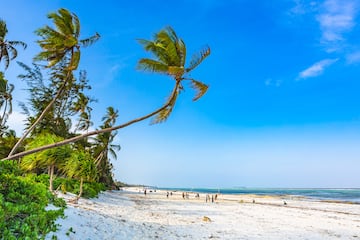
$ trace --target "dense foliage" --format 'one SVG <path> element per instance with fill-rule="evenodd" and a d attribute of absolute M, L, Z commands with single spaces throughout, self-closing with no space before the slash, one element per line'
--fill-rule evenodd
<path fill-rule="evenodd" d="M 51 194 L 43 183 L 35 181 L 35 179 L 31 177 L 24 177 L 20 175 L 21 171 L 15 163 L 4 161 L 0 163 L 0 239 L 8 240 L 15 239 L 33 239 L 44 238 L 47 233 L 56 230 L 56 226 L 55 221 L 58 217 L 63 216 L 63 212 L 65 204 L 62 200 L 57 198 Z M 55 210 L 47 210 L 46 207 L 51 203 L 59 208 Z"/>

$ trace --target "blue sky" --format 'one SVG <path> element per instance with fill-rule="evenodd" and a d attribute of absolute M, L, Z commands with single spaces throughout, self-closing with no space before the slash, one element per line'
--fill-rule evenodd
<path fill-rule="evenodd" d="M 45 15 L 63 7 L 77 14 L 80 19 L 84 38 L 99 32 L 102 39 L 94 45 L 82 50 L 81 69 L 88 71 L 88 77 L 93 88 L 89 94 L 99 100 L 93 104 L 94 128 L 98 126 L 107 106 L 113 106 L 119 110 L 120 116 L 118 124 L 145 114 L 162 105 L 169 94 L 173 83 L 169 77 L 135 71 L 137 60 L 148 56 L 135 40 L 139 38 L 151 39 L 152 35 L 169 24 L 186 43 L 189 55 L 209 45 L 213 53 L 192 73 L 193 77 L 210 85 L 208 93 L 197 102 L 192 102 L 193 93 L 190 88 L 181 94 L 173 113 L 166 123 L 149 126 L 149 120 L 119 131 L 116 142 L 123 147 L 114 163 L 116 179 L 126 182 L 171 187 L 360 187 L 360 97 L 360 30 L 359 21 L 360 3 L 355 0 L 329 0 L 317 1 L 283 0 L 270 1 L 234 0 L 125 1 L 106 0 L 93 2 L 64 0 L 42 1 L 13 0 L 2 3 L 0 15 L 8 24 L 8 39 L 21 40 L 29 45 L 25 51 L 19 50 L 18 60 L 30 64 L 32 58 L 39 50 L 34 32 L 38 28 L 50 23 Z M 19 69 L 14 61 L 6 73 L 6 77 L 17 87 L 13 97 L 17 102 L 26 100 L 23 83 L 16 78 Z M 22 117 L 17 106 L 10 120 L 11 126 L 20 131 Z"/>

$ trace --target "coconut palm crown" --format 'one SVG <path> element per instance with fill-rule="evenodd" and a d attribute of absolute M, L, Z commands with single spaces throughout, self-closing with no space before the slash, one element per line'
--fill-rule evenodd
<path fill-rule="evenodd" d="M 8 32 L 6 24 L 6 22 L 1 19 L 0 20 L 0 62 L 4 59 L 5 69 L 7 69 L 9 65 L 11 60 L 15 59 L 17 56 L 17 51 L 16 46 L 22 46 L 25 50 L 27 46 L 24 42 L 20 41 L 11 41 L 6 39 L 6 35 Z"/>
<path fill-rule="evenodd" d="M 185 67 L 186 61 L 186 47 L 184 41 L 176 35 L 175 31 L 169 26 L 155 34 L 153 41 L 143 39 L 139 39 L 138 42 L 143 46 L 145 50 L 151 52 L 155 59 L 144 58 L 140 59 L 137 66 L 139 70 L 165 74 L 171 76 L 177 83 L 176 95 L 172 98 L 168 107 L 164 109 L 155 116 L 153 123 L 159 123 L 167 120 L 167 119 L 171 113 L 176 101 L 176 98 L 183 88 L 182 81 L 188 81 L 191 87 L 197 92 L 193 100 L 195 101 L 202 97 L 206 92 L 209 86 L 201 82 L 190 77 L 189 73 L 199 65 L 204 59 L 210 55 L 210 48 L 206 47 L 198 53 L 193 54 L 189 64 Z"/>
<path fill-rule="evenodd" d="M 37 41 L 43 51 L 38 54 L 35 58 L 35 60 L 43 60 L 48 61 L 47 67 L 51 67 L 65 59 L 67 60 L 69 70 L 76 70 L 80 60 L 80 47 L 86 47 L 97 41 L 101 37 L 98 33 L 86 39 L 80 40 L 80 22 L 76 14 L 70 12 L 66 9 L 62 8 L 56 12 L 48 14 L 48 18 L 53 20 L 55 27 L 46 26 L 37 30 L 36 32 L 42 39 Z"/>

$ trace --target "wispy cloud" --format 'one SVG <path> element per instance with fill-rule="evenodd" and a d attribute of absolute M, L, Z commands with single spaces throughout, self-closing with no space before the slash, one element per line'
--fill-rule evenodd
<path fill-rule="evenodd" d="M 276 79 L 278 80 L 276 80 L 269 78 L 265 80 L 265 85 L 267 86 L 271 86 L 280 87 L 282 83 L 282 80 Z"/>
<path fill-rule="evenodd" d="M 317 62 L 308 68 L 299 73 L 297 80 L 313 77 L 319 76 L 320 75 L 324 72 L 325 68 L 329 67 L 331 65 L 337 61 L 339 60 L 337 59 L 325 59 L 318 62 Z"/>
<path fill-rule="evenodd" d="M 316 19 L 319 22 L 322 36 L 321 39 L 321 43 L 324 44 L 328 52 L 332 52 L 341 49 L 340 43 L 342 43 L 346 40 L 344 34 L 351 31 L 355 25 L 355 19 L 357 11 L 357 5 L 356 1 L 352 0 L 326 0 L 323 4 L 321 10 Z"/>
<path fill-rule="evenodd" d="M 312 1 L 298 0 L 294 0 L 293 3 L 294 3 L 294 7 L 291 8 L 289 13 L 291 14 L 289 15 L 302 15 L 306 14 L 310 12 L 313 12 L 316 8 L 318 3 L 316 1 Z"/>
<path fill-rule="evenodd" d="M 97 87 L 103 87 L 107 86 L 115 79 L 120 75 L 122 69 L 125 68 L 126 65 L 122 62 L 118 63 L 117 63 L 109 67 L 104 73 L 101 83 L 98 83 Z"/>
<path fill-rule="evenodd" d="M 346 57 L 346 61 L 348 64 L 352 64 L 359 63 L 360 61 L 360 51 L 356 51 L 356 52 L 349 53 Z"/>

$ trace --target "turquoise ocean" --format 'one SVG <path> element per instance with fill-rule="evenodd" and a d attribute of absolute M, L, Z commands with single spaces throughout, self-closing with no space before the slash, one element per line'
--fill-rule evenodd
<path fill-rule="evenodd" d="M 350 202 L 360 204 L 360 188 L 344 188 L 346 189 L 338 188 L 331 189 L 329 188 L 158 188 L 166 190 L 175 191 L 195 192 L 213 194 L 217 193 L 224 194 L 250 194 L 265 195 L 282 196 L 287 195 L 299 197 L 304 197 L 315 200 L 320 200 L 339 201 Z"/>

